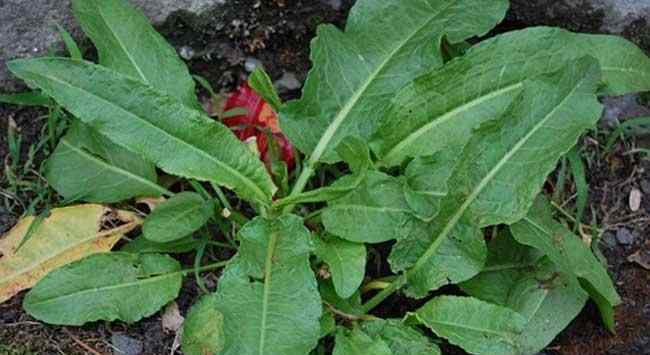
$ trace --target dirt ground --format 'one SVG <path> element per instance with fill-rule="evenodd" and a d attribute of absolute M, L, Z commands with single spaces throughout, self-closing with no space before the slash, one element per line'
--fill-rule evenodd
<path fill-rule="evenodd" d="M 628 206 L 628 197 L 632 189 L 638 189 L 646 196 L 650 196 L 650 162 L 634 152 L 646 145 L 643 140 L 632 139 L 617 144 L 611 152 L 603 152 L 603 134 L 595 134 L 581 142 L 585 153 L 590 194 L 586 220 L 596 219 L 598 227 L 607 229 L 599 243 L 599 248 L 607 259 L 611 272 L 624 302 L 617 310 L 617 331 L 615 335 L 607 332 L 602 325 L 596 308 L 591 302 L 546 351 L 546 355 L 615 355 L 650 354 L 650 272 L 633 260 L 636 254 L 641 261 L 650 259 L 649 219 L 650 198 L 644 198 L 640 211 L 631 212 Z M 301 1 L 269 0 L 258 2 L 231 0 L 224 11 L 197 19 L 180 14 L 168 20 L 159 30 L 190 60 L 191 71 L 208 79 L 216 89 L 226 92 L 231 90 L 247 76 L 246 65 L 259 60 L 275 81 L 290 72 L 302 83 L 309 68 L 309 43 L 318 24 L 328 22 L 343 25 L 352 0 L 343 0 L 339 9 L 318 0 Z M 140 341 L 145 355 L 169 354 L 175 335 L 163 332 L 159 314 L 132 325 L 118 323 L 93 323 L 80 328 L 49 326 L 34 320 L 23 312 L 21 306 L 22 296 L 0 305 L 0 354 L 95 354 L 112 354 L 111 337 L 121 334 Z M 7 136 L 9 117 L 14 121 L 23 140 L 22 158 L 28 155 L 27 145 L 38 140 L 45 120 L 43 110 L 0 105 L 0 161 L 7 162 L 9 150 Z M 183 315 L 201 292 L 192 278 L 187 278 L 177 303 Z M 0 232 L 11 227 L 22 212 L 19 206 L 11 209 L 0 204 Z M 411 305 L 403 299 L 394 296 L 376 311 L 388 314 Z M 523 25 L 512 15 L 499 30 L 518 28 Z M 444 344 L 445 354 L 464 354 L 461 350 Z M 288 90 L 283 93 L 284 98 L 295 98 L 300 92 Z M 205 276 L 213 287 L 218 277 L 217 273 Z M 46 152 L 37 155 L 34 167 L 46 156 Z M 10 352 L 2 345 L 25 351 Z M 27 200 L 30 196 L 16 196 Z M 257 8 L 250 3 L 260 3 Z"/>

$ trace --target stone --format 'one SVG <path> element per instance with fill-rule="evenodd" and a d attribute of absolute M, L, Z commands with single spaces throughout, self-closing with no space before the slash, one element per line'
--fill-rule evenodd
<path fill-rule="evenodd" d="M 616 128 L 620 123 L 626 119 L 646 116 L 650 116 L 650 109 L 640 103 L 640 98 L 638 94 L 629 94 L 627 95 L 612 97 L 606 97 L 602 99 L 602 103 L 604 104 L 605 108 L 603 113 L 602 122 L 608 128 Z"/>
<path fill-rule="evenodd" d="M 650 50 L 650 0 L 511 0 L 511 10 L 508 16 L 508 22 L 522 26 L 544 25 L 557 26 L 580 32 L 603 33 L 620 34 L 633 41 L 646 50 Z"/>
<path fill-rule="evenodd" d="M 624 245 L 630 245 L 634 243 L 635 237 L 627 228 L 621 228 L 617 230 L 616 235 L 616 239 L 619 244 Z"/>
<path fill-rule="evenodd" d="M 12 78 L 6 67 L 6 62 L 12 59 L 33 57 L 45 55 L 53 48 L 57 49 L 62 48 L 56 25 L 58 24 L 64 27 L 76 37 L 80 37 L 81 31 L 71 13 L 70 0 L 0 0 L 0 91 L 15 91 L 22 87 L 18 81 Z M 198 15 L 204 13 L 224 4 L 225 0 L 128 0 L 140 9 L 155 23 L 162 23 L 170 14 L 181 11 Z"/>
<path fill-rule="evenodd" d="M 114 348 L 112 353 L 115 355 L 141 355 L 143 352 L 143 342 L 123 334 L 119 333 L 116 333 L 111 336 L 111 343 Z"/>
<path fill-rule="evenodd" d="M 302 84 L 294 73 L 290 72 L 285 72 L 281 78 L 274 83 L 275 87 L 277 88 L 279 92 L 283 93 L 296 90 L 300 88 Z"/>
<path fill-rule="evenodd" d="M 264 68 L 263 64 L 259 59 L 252 57 L 248 57 L 245 61 L 244 66 L 245 70 L 250 73 L 252 73 L 257 67 Z"/>

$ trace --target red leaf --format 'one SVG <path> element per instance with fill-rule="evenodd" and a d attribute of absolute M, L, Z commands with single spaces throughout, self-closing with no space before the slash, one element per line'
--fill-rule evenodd
<path fill-rule="evenodd" d="M 280 130 L 277 114 L 267 102 L 261 97 L 245 82 L 238 90 L 231 94 L 225 103 L 223 112 L 226 112 L 235 108 L 243 108 L 247 110 L 247 114 L 229 117 L 223 120 L 224 124 L 230 127 L 239 139 L 244 141 L 252 137 L 256 138 L 258 149 L 262 159 L 267 165 L 270 164 L 269 149 L 269 137 L 272 137 L 277 144 L 280 150 L 280 158 L 286 163 L 289 170 L 293 169 L 295 165 L 295 160 L 293 146 Z"/>

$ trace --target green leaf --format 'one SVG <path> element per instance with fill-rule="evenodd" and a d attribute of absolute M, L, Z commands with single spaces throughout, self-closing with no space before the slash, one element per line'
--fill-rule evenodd
<path fill-rule="evenodd" d="M 203 297 L 195 304 L 191 308 L 183 324 L 183 333 L 181 345 L 184 355 L 215 355 L 220 353 L 224 348 L 224 317 L 217 309 L 216 303 L 217 299 L 214 295 L 209 295 Z"/>
<path fill-rule="evenodd" d="M 224 317 L 225 348 L 220 354 L 245 355 L 251 354 L 260 355 L 282 354 L 287 355 L 303 355 L 316 347 L 320 334 L 321 301 L 317 288 L 316 280 L 309 263 L 309 256 L 312 249 L 309 231 L 304 227 L 301 219 L 293 215 L 284 215 L 275 219 L 254 218 L 240 230 L 238 237 L 241 241 L 240 250 L 236 260 L 228 266 L 221 277 L 216 295 L 215 307 Z"/>
<path fill-rule="evenodd" d="M 168 200 L 156 207 L 145 220 L 143 226 L 143 236 L 148 240 L 160 243 L 165 243 L 172 242 L 190 235 L 205 225 L 215 212 L 215 207 L 212 201 L 205 201 L 199 194 L 192 192 L 183 192 L 173 196 Z"/>
<path fill-rule="evenodd" d="M 48 159 L 45 167 L 45 175 L 50 185 L 67 200 L 80 200 L 92 202 L 117 202 L 135 197 L 156 197 L 162 194 L 170 194 L 167 190 L 157 184 L 156 168 L 142 159 L 97 133 L 81 122 L 75 121 L 69 129 L 67 134 L 59 142 L 56 149 Z"/>
<path fill-rule="evenodd" d="M 363 281 L 365 273 L 366 261 L 366 248 L 364 244 L 354 243 L 332 236 L 320 237 L 315 239 L 316 243 L 315 254 L 327 263 L 331 274 L 334 286 L 338 295 L 343 298 L 348 298 L 355 293 Z"/>
<path fill-rule="evenodd" d="M 482 42 L 469 50 L 466 55 L 453 60 L 443 67 L 433 70 L 417 79 L 393 95 L 392 106 L 388 111 L 384 123 L 372 138 L 371 147 L 383 165 L 391 166 L 398 165 L 408 157 L 426 156 L 443 149 L 455 149 L 464 145 L 477 125 L 500 116 L 521 91 L 525 81 L 541 74 L 554 72 L 564 67 L 570 62 L 587 55 L 597 58 L 601 66 L 607 93 L 621 93 L 650 90 L 650 59 L 631 43 L 621 38 L 610 36 L 576 34 L 556 28 L 538 27 L 507 33 Z"/>
<path fill-rule="evenodd" d="M 131 253 L 186 253 L 195 250 L 202 243 L 200 240 L 189 237 L 183 238 L 172 242 L 164 243 L 159 243 L 151 241 L 142 236 L 139 236 L 122 247 L 119 251 Z"/>
<path fill-rule="evenodd" d="M 359 289 L 349 297 L 345 298 L 340 297 L 335 289 L 333 282 L 330 280 L 321 280 L 319 283 L 319 290 L 323 303 L 333 307 L 337 310 L 344 312 L 351 315 L 360 315 L 364 313 L 362 307 L 361 293 Z"/>
<path fill-rule="evenodd" d="M 605 268 L 592 253 L 589 247 L 567 228 L 553 219 L 549 204 L 544 197 L 539 197 L 529 214 L 521 222 L 514 224 L 511 228 L 514 238 L 521 243 L 538 249 L 548 256 L 559 268 L 563 272 L 577 277 L 588 285 L 587 290 L 591 296 L 596 302 L 603 316 L 603 321 L 610 330 L 614 330 L 613 307 L 622 302 Z"/>
<path fill-rule="evenodd" d="M 441 203 L 440 213 L 432 222 L 434 239 L 427 242 L 406 239 L 399 241 L 395 248 L 404 249 L 400 243 L 410 246 L 409 256 L 420 255 L 407 274 L 411 291 L 421 297 L 429 290 L 439 285 L 440 276 L 435 260 L 451 242 L 461 245 L 477 238 L 482 244 L 482 235 L 478 227 L 506 223 L 513 223 L 524 217 L 549 172 L 555 167 L 557 160 L 573 146 L 581 133 L 594 124 L 600 116 L 601 108 L 594 93 L 599 77 L 598 65 L 592 60 L 587 58 L 573 63 L 561 71 L 526 82 L 524 92 L 507 114 L 497 121 L 485 124 L 475 132 L 460 157 L 460 162 L 451 179 L 454 183 L 453 188 Z M 455 277 L 454 282 L 465 281 Z M 459 264 L 464 262 L 460 259 L 455 262 Z M 473 276 L 466 272 L 467 279 Z"/>
<path fill-rule="evenodd" d="M 270 104 L 273 109 L 277 112 L 279 111 L 282 104 L 281 100 L 270 78 L 266 72 L 262 68 L 258 66 L 250 75 L 248 79 L 248 83 L 250 87 L 268 103 Z"/>
<path fill-rule="evenodd" d="M 419 321 L 438 335 L 447 339 L 453 344 L 459 346 L 469 353 L 480 355 L 491 355 L 495 354 L 504 355 L 519 355 L 516 346 L 516 339 L 523 330 L 526 323 L 526 319 L 511 309 L 489 303 L 470 297 L 446 296 L 439 296 L 428 302 L 416 312 L 416 316 Z"/>
<path fill-rule="evenodd" d="M 517 243 L 510 234 L 508 230 L 501 231 L 488 242 L 488 253 L 487 260 L 483 269 L 480 274 L 464 282 L 459 285 L 463 290 L 470 295 L 492 303 L 507 306 L 510 290 L 513 286 L 522 276 L 530 273 L 530 270 L 535 269 L 544 255 L 536 249 Z"/>
<path fill-rule="evenodd" d="M 311 59 L 314 65 L 306 81 L 301 99 L 287 103 L 281 111 L 281 127 L 298 149 L 310 156 L 309 164 L 313 165 L 320 161 L 332 162 L 339 160 L 334 149 L 346 135 L 356 135 L 366 139 L 372 134 L 384 114 L 395 91 L 421 74 L 443 64 L 439 45 L 443 36 L 455 43 L 470 37 L 486 33 L 502 19 L 509 4 L 504 0 L 363 0 L 357 2 L 349 15 L 344 33 L 332 25 L 321 25 L 311 47 Z"/>
<path fill-rule="evenodd" d="M 350 331 L 342 328 L 339 328 L 336 335 L 335 342 L 335 346 L 333 351 L 333 355 L 364 355 L 368 354 L 379 355 L 393 355 L 393 353 L 387 344 L 381 338 L 372 338 L 357 327 Z"/>
<path fill-rule="evenodd" d="M 124 253 L 104 253 L 91 256 L 53 271 L 40 281 L 25 297 L 23 306 L 28 313 L 35 318 L 51 324 L 78 325 L 98 320 L 120 320 L 131 323 L 153 314 L 177 296 L 181 286 L 182 276 L 179 263 L 168 256 L 153 254 L 139 255 Z"/>
<path fill-rule="evenodd" d="M 336 321 L 332 312 L 324 312 L 321 318 L 320 323 L 321 327 L 321 331 L 320 338 L 328 336 L 333 333 L 336 329 Z"/>
<path fill-rule="evenodd" d="M 410 233 L 418 222 L 412 214 L 403 194 L 403 183 L 398 179 L 377 171 L 369 171 L 364 182 L 350 193 L 338 199 L 331 201 L 323 212 L 322 217 L 323 224 L 328 232 L 347 240 L 354 242 L 378 243 L 393 239 L 401 239 Z"/>
<path fill-rule="evenodd" d="M 262 202 L 269 202 L 275 188 L 261 161 L 225 126 L 206 117 L 203 113 L 189 108 L 173 98 L 161 93 L 138 81 L 88 62 L 57 58 L 42 58 L 14 61 L 9 64 L 10 70 L 31 84 L 40 87 L 60 104 L 90 126 L 116 143 L 154 163 L 168 173 L 224 185 L 235 190 L 244 198 Z"/>
<path fill-rule="evenodd" d="M 82 58 L 82 54 L 77 44 L 70 34 L 67 30 L 61 26 L 57 24 L 57 27 L 59 34 L 61 37 L 71 58 L 80 60 L 84 58 Z"/>
<path fill-rule="evenodd" d="M 14 94 L 0 94 L 0 103 L 4 103 L 9 104 L 25 106 L 42 106 L 46 107 L 52 104 L 50 98 L 38 92 L 33 91 L 31 92 L 20 93 Z"/>
<path fill-rule="evenodd" d="M 362 330 L 373 339 L 381 339 L 388 345 L 394 355 L 441 355 L 440 349 L 423 334 L 417 330 L 404 324 L 401 320 L 390 319 L 388 320 L 376 320 L 364 322 L 360 325 Z"/>
<path fill-rule="evenodd" d="M 520 354 L 535 354 L 543 349 L 576 317 L 586 303 L 587 294 L 569 279 L 574 276 L 561 273 L 553 263 L 536 249 L 517 243 L 509 233 L 501 233 L 489 243 L 489 256 L 487 265 L 482 273 L 461 285 L 462 289 L 470 295 L 477 298 L 511 308 L 523 315 L 527 322 L 524 331 L 517 337 L 516 342 Z"/>
<path fill-rule="evenodd" d="M 409 296 L 415 298 L 422 298 L 427 296 L 429 292 L 445 285 L 458 283 L 474 276 L 481 271 L 485 263 L 487 251 L 481 230 L 470 220 L 465 216 L 456 221 L 452 221 L 448 213 L 454 209 L 445 209 L 445 214 L 439 216 L 434 219 L 434 223 L 427 225 L 421 225 L 406 237 L 398 241 L 393 247 L 388 259 L 392 270 L 397 273 L 406 272 L 408 284 L 405 293 Z M 442 223 L 454 223 L 453 229 L 445 235 L 441 225 L 436 224 L 436 220 Z"/>
<path fill-rule="evenodd" d="M 404 187 L 405 198 L 408 204 L 418 217 L 426 221 L 430 221 L 438 214 L 441 200 L 447 194 L 448 190 L 447 183 L 452 174 L 457 161 L 458 153 L 450 149 L 425 157 L 419 157 L 410 162 L 405 171 L 406 183 Z"/>
<path fill-rule="evenodd" d="M 135 8 L 124 0 L 72 0 L 73 13 L 84 31 L 92 40 L 98 51 L 100 64 L 123 74 L 135 78 L 197 110 L 202 110 L 195 94 L 195 84 L 186 66 L 178 56 L 173 47 L 169 45 L 163 37 L 155 31 L 141 11 Z"/>

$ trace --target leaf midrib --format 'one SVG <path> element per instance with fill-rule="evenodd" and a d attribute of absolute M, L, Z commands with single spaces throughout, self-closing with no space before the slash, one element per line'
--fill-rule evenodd
<path fill-rule="evenodd" d="M 103 167 L 107 170 L 111 170 L 117 174 L 126 176 L 127 180 L 130 179 L 135 180 L 163 194 L 169 194 L 169 191 L 154 183 L 153 182 L 129 171 L 110 164 L 79 148 L 70 143 L 65 137 L 61 139 L 61 143 L 79 155 Z"/>
<path fill-rule="evenodd" d="M 507 331 L 501 331 L 501 332 L 485 328 L 481 328 L 473 326 L 451 322 L 436 320 L 431 322 L 432 324 L 436 324 L 444 326 L 466 329 L 482 333 L 486 333 L 496 335 L 507 341 L 510 345 L 515 345 L 514 341 L 510 339 L 507 335 L 514 334 Z"/>
<path fill-rule="evenodd" d="M 411 133 L 387 152 L 382 160 L 385 161 L 392 161 L 395 154 L 399 154 L 401 150 L 410 145 L 428 131 L 429 131 L 462 113 L 472 108 L 501 95 L 517 89 L 523 86 L 524 80 L 519 81 L 475 98 L 435 118 Z"/>
<path fill-rule="evenodd" d="M 586 76 L 579 80 L 567 95 L 563 98 L 561 102 L 557 105 L 541 120 L 505 154 L 488 174 L 483 178 L 464 202 L 452 216 L 449 221 L 436 239 L 408 272 L 408 274 L 414 274 L 426 263 L 428 259 L 434 255 L 442 243 L 448 236 L 469 207 L 480 194 L 482 191 L 507 163 L 527 142 L 537 131 L 543 127 L 546 123 L 574 94 L 582 85 L 584 80 L 587 78 Z"/>
<path fill-rule="evenodd" d="M 126 45 L 125 45 L 117 34 L 110 25 L 108 20 L 104 13 L 103 9 L 98 5 L 97 10 L 99 15 L 103 22 L 106 26 L 109 31 L 108 31 L 115 39 L 119 46 L 123 51 L 129 61 L 133 64 L 133 68 L 135 69 L 142 80 L 145 84 L 150 84 L 150 82 L 143 72 L 138 64 L 127 49 Z"/>
<path fill-rule="evenodd" d="M 269 237 L 269 243 L 267 247 L 267 253 L 265 261 L 263 294 L 262 303 L 262 309 L 260 335 L 258 351 L 259 355 L 265 355 L 266 328 L 271 286 L 272 270 L 273 258 L 275 253 L 275 249 L 278 239 L 278 232 L 274 230 Z"/>
<path fill-rule="evenodd" d="M 93 97 L 123 112 L 128 116 L 133 117 L 139 121 L 168 137 L 172 137 L 172 140 L 177 141 L 181 144 L 188 147 L 193 151 L 222 167 L 232 175 L 237 176 L 242 181 L 257 194 L 261 201 L 266 201 L 266 194 L 252 181 L 247 177 L 241 174 L 238 170 L 231 167 L 210 154 L 202 150 L 190 143 L 168 132 L 161 128 L 154 125 L 149 121 L 110 101 L 96 94 L 84 89 L 76 87 L 67 82 L 56 77 L 35 72 L 32 73 L 61 84 L 70 88 L 71 90 L 84 93 Z M 193 109 L 185 108 L 189 110 Z"/>
<path fill-rule="evenodd" d="M 36 305 L 41 306 L 50 303 L 59 301 L 68 298 L 83 295 L 89 293 L 97 293 L 107 291 L 111 291 L 122 288 L 127 288 L 140 285 L 151 283 L 159 280 L 177 275 L 182 273 L 182 271 L 176 271 L 142 279 L 138 279 L 134 281 L 127 282 L 114 285 L 104 286 L 82 290 L 64 295 L 48 298 L 41 301 L 35 302 L 30 303 L 31 307 Z"/>
<path fill-rule="evenodd" d="M 318 163 L 318 162 L 328 147 L 331 140 L 338 131 L 339 127 L 348 116 L 357 103 L 363 96 L 370 86 L 392 60 L 397 53 L 418 34 L 421 30 L 425 28 L 442 13 L 452 6 L 455 2 L 450 2 L 449 5 L 441 9 L 425 21 L 416 29 L 392 50 L 370 75 L 364 83 L 338 112 L 331 124 L 328 127 L 314 149 L 309 159 L 309 164 L 312 166 Z"/>
<path fill-rule="evenodd" d="M 367 210 L 375 212 L 385 212 L 404 213 L 408 213 L 411 211 L 404 209 L 382 206 L 375 206 L 348 204 L 334 204 L 326 209 L 331 210 Z"/>

